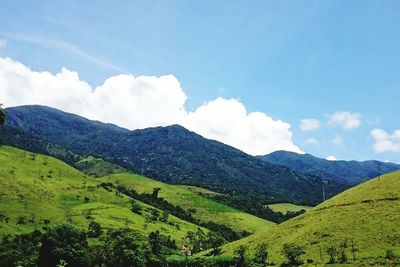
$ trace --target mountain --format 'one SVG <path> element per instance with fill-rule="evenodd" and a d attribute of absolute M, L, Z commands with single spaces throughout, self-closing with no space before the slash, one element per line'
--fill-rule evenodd
<path fill-rule="evenodd" d="M 22 106 L 5 109 L 8 114 L 6 124 L 10 127 L 21 129 L 32 135 L 54 143 L 81 155 L 89 155 L 100 158 L 141 174 L 167 183 L 195 185 L 231 195 L 243 195 L 266 202 L 290 202 L 314 205 L 322 200 L 322 188 L 324 184 L 323 180 L 316 176 L 297 173 L 286 167 L 278 166 L 265 162 L 222 143 L 207 139 L 178 125 L 151 128 L 131 131 L 109 124 L 89 120 L 79 116 L 43 106 Z M 328 196 L 332 196 L 343 190 L 345 186 L 335 182 L 329 182 L 325 187 Z"/>
<path fill-rule="evenodd" d="M 334 180 L 347 185 L 353 186 L 371 178 L 400 169 L 400 165 L 372 160 L 360 162 L 358 161 L 345 161 L 341 160 L 335 161 L 331 161 L 315 157 L 309 154 L 301 154 L 285 151 L 277 151 L 264 156 L 258 156 L 258 158 L 270 163 L 287 167 L 297 172 L 319 176 L 324 179 Z"/>
<path fill-rule="evenodd" d="M 327 263 L 329 258 L 326 252 L 328 248 L 332 246 L 339 251 L 342 243 L 349 262 L 352 262 L 351 243 L 355 244 L 355 256 L 358 261 L 370 262 L 372 266 L 399 266 L 385 262 L 384 256 L 391 250 L 395 254 L 399 252 L 400 229 L 399 225 L 400 219 L 400 170 L 392 173 L 367 181 L 336 196 L 298 216 L 283 223 L 274 228 L 229 244 L 223 247 L 226 254 L 232 254 L 238 246 L 243 245 L 247 247 L 249 252 L 254 250 L 257 245 L 265 242 L 268 246 L 270 259 L 276 263 L 283 261 L 282 248 L 285 243 L 294 243 L 300 246 L 306 253 L 303 259 L 309 259 L 319 264 Z M 358 266 L 356 263 L 350 266 Z"/>

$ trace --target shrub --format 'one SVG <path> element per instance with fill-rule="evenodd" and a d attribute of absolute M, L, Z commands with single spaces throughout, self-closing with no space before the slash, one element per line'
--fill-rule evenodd
<path fill-rule="evenodd" d="M 303 262 L 300 258 L 301 255 L 305 254 L 303 250 L 300 246 L 297 245 L 292 243 L 287 243 L 289 244 L 284 244 L 283 248 L 283 252 L 284 256 L 288 259 L 288 264 L 293 266 L 297 266 L 303 264 Z"/>

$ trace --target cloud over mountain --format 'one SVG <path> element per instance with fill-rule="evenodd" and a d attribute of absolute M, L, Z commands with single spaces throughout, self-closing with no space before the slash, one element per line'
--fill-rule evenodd
<path fill-rule="evenodd" d="M 276 120 L 261 112 L 248 112 L 245 107 L 239 100 L 219 98 L 207 102 L 192 112 L 186 111 L 185 104 L 187 97 L 177 78 L 173 75 L 155 76 L 135 76 L 128 74 L 121 74 L 110 77 L 101 85 L 94 87 L 82 80 L 77 72 L 62 68 L 60 72 L 55 74 L 46 71 L 40 72 L 34 71 L 23 64 L 8 58 L 0 58 L 0 101 L 6 106 L 12 106 L 34 104 L 46 105 L 77 114 L 88 118 L 116 124 L 131 129 L 137 129 L 155 126 L 163 126 L 173 124 L 179 124 L 208 138 L 217 140 L 240 149 L 250 154 L 266 154 L 277 150 L 302 151 L 292 142 L 292 133 L 289 124 L 280 120 Z"/>
<path fill-rule="evenodd" d="M 375 142 L 373 147 L 375 152 L 380 153 L 387 152 L 391 152 L 400 153 L 400 129 L 395 130 L 393 133 L 389 133 L 381 129 L 375 129 L 370 132 L 370 133 Z"/>

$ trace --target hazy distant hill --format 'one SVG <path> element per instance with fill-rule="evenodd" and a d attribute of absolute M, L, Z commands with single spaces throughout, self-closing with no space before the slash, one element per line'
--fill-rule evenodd
<path fill-rule="evenodd" d="M 224 193 L 246 195 L 269 202 L 281 201 L 311 204 L 315 204 L 321 202 L 322 179 L 315 176 L 296 173 L 288 168 L 274 165 L 263 161 L 219 142 L 206 139 L 197 134 L 177 125 L 166 127 L 160 127 L 131 131 L 109 124 L 88 120 L 79 116 L 43 106 L 22 106 L 6 109 L 8 116 L 6 124 L 10 127 L 18 127 L 33 135 L 60 145 L 78 154 L 97 156 L 149 177 L 169 183 L 173 183 L 197 185 Z M 325 189 L 329 197 L 343 190 L 344 186 L 334 182 L 329 182 Z"/>
<path fill-rule="evenodd" d="M 269 163 L 281 165 L 302 173 L 316 175 L 322 178 L 333 180 L 350 185 L 355 185 L 360 183 L 365 180 L 376 177 L 380 174 L 385 174 L 400 169 L 400 165 L 372 160 L 360 162 L 358 161 L 330 161 L 315 157 L 309 154 L 301 154 L 285 151 L 279 151 L 263 156 L 259 156 L 259 158 Z"/>

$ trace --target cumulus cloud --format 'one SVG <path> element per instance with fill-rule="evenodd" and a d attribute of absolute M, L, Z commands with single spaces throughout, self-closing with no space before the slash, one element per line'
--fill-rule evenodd
<path fill-rule="evenodd" d="M 335 135 L 335 137 L 331 140 L 332 141 L 330 142 L 336 146 L 342 146 L 344 142 L 343 139 L 343 137 L 339 135 Z"/>
<path fill-rule="evenodd" d="M 226 143 L 254 155 L 266 154 L 266 151 L 286 150 L 301 153 L 303 152 L 292 143 L 292 135 L 289 124 L 279 120 L 274 120 L 261 112 L 254 112 L 248 113 L 244 105 L 236 99 L 231 99 L 217 98 L 201 106 L 194 111 L 188 113 L 183 122 L 184 126 L 206 137 Z"/>
<path fill-rule="evenodd" d="M 337 161 L 337 159 L 334 155 L 330 155 L 326 157 L 327 160 L 332 161 Z"/>
<path fill-rule="evenodd" d="M 357 128 L 361 125 L 362 121 L 361 122 L 362 116 L 360 113 L 340 112 L 337 112 L 332 115 L 331 115 L 329 119 L 328 124 L 334 126 L 339 126 L 346 130 L 349 130 Z"/>
<path fill-rule="evenodd" d="M 320 122 L 318 120 L 310 118 L 306 118 L 308 119 L 301 119 L 300 122 L 300 129 L 305 132 L 315 130 L 320 128 Z"/>
<path fill-rule="evenodd" d="M 375 152 L 380 153 L 387 152 L 391 152 L 400 153 L 400 129 L 395 130 L 393 133 L 389 133 L 381 129 L 373 129 L 370 133 L 373 139 L 374 139 L 374 143 L 373 147 Z"/>
<path fill-rule="evenodd" d="M 2 49 L 6 47 L 7 47 L 7 43 L 8 43 L 6 39 L 0 39 L 0 49 Z"/>
<path fill-rule="evenodd" d="M 306 140 L 306 144 L 313 145 L 318 145 L 319 143 L 319 141 L 317 139 L 313 138 L 309 138 Z"/>
<path fill-rule="evenodd" d="M 266 154 L 278 150 L 286 150 L 299 153 L 303 152 L 292 142 L 292 134 L 289 124 L 280 120 L 275 120 L 261 112 L 248 112 L 245 107 L 239 100 L 219 98 L 206 103 L 192 112 L 188 112 L 185 107 L 187 97 L 178 80 L 172 74 L 158 77 L 152 76 L 143 76 L 135 77 L 129 74 L 123 74 L 110 77 L 101 85 L 94 87 L 79 78 L 78 73 L 64 68 L 58 73 L 42 72 L 33 71 L 26 66 L 9 58 L 0 58 L 0 101 L 6 106 L 12 106 L 34 104 L 46 105 L 89 118 L 115 124 L 130 129 L 138 129 L 155 126 L 164 126 L 174 124 L 179 124 L 208 138 L 217 140 L 240 149 L 250 154 Z"/>

